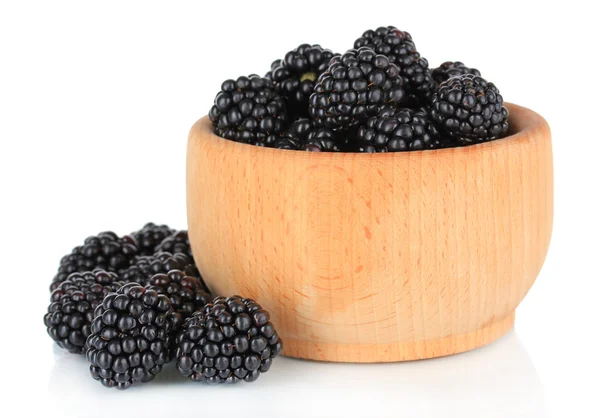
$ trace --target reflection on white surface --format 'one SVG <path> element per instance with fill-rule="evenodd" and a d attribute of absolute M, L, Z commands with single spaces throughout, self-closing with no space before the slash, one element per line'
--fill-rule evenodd
<path fill-rule="evenodd" d="M 481 349 L 450 357 L 416 362 L 366 365 L 322 363 L 283 358 L 277 359 L 270 371 L 253 384 L 210 386 L 187 381 L 179 376 L 172 363 L 152 382 L 123 392 L 105 388 L 89 376 L 85 358 L 57 352 L 56 363 L 51 374 L 48 389 L 55 408 L 70 405 L 69 411 L 64 411 L 65 416 L 108 417 L 126 413 L 130 416 L 158 417 L 195 416 L 230 411 L 227 415 L 287 418 L 292 417 L 394 417 L 479 418 L 548 417 L 545 409 L 542 384 L 526 351 L 516 334 L 512 332 L 499 341 Z"/>

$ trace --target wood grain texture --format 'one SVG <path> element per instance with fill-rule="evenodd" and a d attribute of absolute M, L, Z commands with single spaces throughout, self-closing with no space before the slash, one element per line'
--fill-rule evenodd
<path fill-rule="evenodd" d="M 460 148 L 417 152 L 381 154 L 313 153 L 268 149 L 226 141 L 212 134 L 208 117 L 201 119 L 190 130 L 187 158 L 187 201 L 189 234 L 196 261 L 209 287 L 219 295 L 239 294 L 257 299 L 271 314 L 273 321 L 284 342 L 284 355 L 320 360 L 352 362 L 379 362 L 422 359 L 461 352 L 485 345 L 504 335 L 513 325 L 515 309 L 530 289 L 543 263 L 551 236 L 553 213 L 553 174 L 550 130 L 545 120 L 532 110 L 509 104 L 512 135 L 502 140 Z"/>

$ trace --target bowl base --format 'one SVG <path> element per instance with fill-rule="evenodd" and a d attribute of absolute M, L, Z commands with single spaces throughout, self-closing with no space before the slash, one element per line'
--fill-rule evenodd
<path fill-rule="evenodd" d="M 435 340 L 420 341 L 392 344 L 378 344 L 360 345 L 310 342 L 285 338 L 283 355 L 288 356 L 319 361 L 340 362 L 365 363 L 411 361 L 446 356 L 472 350 L 494 342 L 506 334 L 514 326 L 515 312 L 513 311 L 507 316 L 497 321 L 492 322 L 477 330 L 463 335 L 451 336 Z"/>

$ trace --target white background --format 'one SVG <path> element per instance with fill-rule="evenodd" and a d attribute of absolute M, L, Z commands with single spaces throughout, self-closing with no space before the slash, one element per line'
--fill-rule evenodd
<path fill-rule="evenodd" d="M 210 416 L 337 417 L 578 417 L 597 416 L 599 310 L 600 152 L 597 13 L 588 8 L 589 1 L 549 2 L 446 2 L 364 1 L 354 6 L 349 2 L 213 2 L 193 5 L 120 2 L 0 2 L 0 185 L 2 291 L 0 337 L 3 416 L 20 416 L 32 411 L 45 416 Z M 477 68 L 500 88 L 506 100 L 529 107 L 546 117 L 553 131 L 555 159 L 555 228 L 549 255 L 537 282 L 517 312 L 516 330 L 493 345 L 470 353 L 437 360 L 387 365 L 352 365 L 324 364 L 281 358 L 257 383 L 226 387 L 209 387 L 181 380 L 171 366 L 152 383 L 123 392 L 106 389 L 90 378 L 84 359 L 60 351 L 45 333 L 42 317 L 48 303 L 47 287 L 62 256 L 87 236 L 109 228 L 125 234 L 152 220 L 185 229 L 185 148 L 188 129 L 196 119 L 207 113 L 222 80 L 250 73 L 266 73 L 272 61 L 303 42 L 317 43 L 343 53 L 365 29 L 392 24 L 412 33 L 418 48 L 434 67 L 446 60 L 460 60 Z"/>

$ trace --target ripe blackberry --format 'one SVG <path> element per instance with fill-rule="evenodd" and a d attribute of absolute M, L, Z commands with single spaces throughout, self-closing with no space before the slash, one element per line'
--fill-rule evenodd
<path fill-rule="evenodd" d="M 458 61 L 454 62 L 450 61 L 446 61 L 436 68 L 432 70 L 432 76 L 435 82 L 438 85 L 450 78 L 462 75 L 470 74 L 478 76 L 481 76 L 480 72 L 476 69 L 467 67 L 464 63 Z"/>
<path fill-rule="evenodd" d="M 66 280 L 71 273 L 78 272 L 92 271 L 98 269 L 120 273 L 130 265 L 131 261 L 139 252 L 137 241 L 132 236 L 126 235 L 120 238 L 113 232 L 108 231 L 87 238 L 82 246 L 75 247 L 72 252 L 61 259 L 59 268 L 50 287 L 51 292 L 57 288 L 60 283 Z"/>
<path fill-rule="evenodd" d="M 326 128 L 336 130 L 346 130 L 353 126 L 357 126 L 371 116 L 377 113 L 383 106 L 401 104 L 405 98 L 402 79 L 399 75 L 399 68 L 382 55 L 377 55 L 371 48 L 361 48 L 357 50 L 350 50 L 342 56 L 333 57 L 328 68 L 319 78 L 315 86 L 314 92 L 309 98 L 309 112 L 314 121 Z"/>
<path fill-rule="evenodd" d="M 302 118 L 295 121 L 285 133 L 281 139 L 276 142 L 275 147 L 283 149 L 303 150 L 317 152 L 323 151 L 324 152 L 330 151 L 331 152 L 339 151 L 338 143 L 336 134 L 330 129 L 320 127 L 310 119 Z"/>
<path fill-rule="evenodd" d="M 315 82 L 320 75 L 328 68 L 330 59 L 335 55 L 332 51 L 323 48 L 319 45 L 302 44 L 295 49 L 287 53 L 283 60 L 277 60 L 272 63 L 271 69 L 265 77 L 273 81 L 277 91 L 285 98 L 290 115 L 300 116 L 304 117 L 308 116 L 308 100 L 313 91 Z"/>
<path fill-rule="evenodd" d="M 389 26 L 365 31 L 362 36 L 355 41 L 354 48 L 368 47 L 374 50 L 377 54 L 381 54 L 387 57 L 391 63 L 397 65 L 404 82 L 404 87 L 407 94 L 407 103 L 412 106 L 416 107 L 429 103 L 434 89 L 434 85 L 428 61 L 420 55 L 416 48 L 411 36 L 408 32 L 401 31 L 392 26 Z"/>
<path fill-rule="evenodd" d="M 184 320 L 191 316 L 196 311 L 202 308 L 208 303 L 212 301 L 212 296 L 207 292 L 203 281 L 196 277 L 189 276 L 184 272 L 180 270 L 171 270 L 167 273 L 161 273 L 153 275 L 148 283 L 147 288 L 155 291 L 159 294 L 166 295 L 169 299 L 173 309 L 178 316 L 173 327 L 177 329 L 182 325 Z"/>
<path fill-rule="evenodd" d="M 256 301 L 238 296 L 233 296 L 228 298 L 218 297 L 202 309 L 194 313 L 185 323 L 177 338 L 176 345 L 176 362 L 179 373 L 193 380 L 211 383 L 235 383 L 241 380 L 251 382 L 257 379 L 260 374 L 268 371 L 274 358 L 282 351 L 282 343 L 269 319 L 269 315 Z"/>
<path fill-rule="evenodd" d="M 138 383 L 150 381 L 162 370 L 162 366 L 168 361 L 171 350 L 171 340 L 170 333 L 173 329 L 174 313 L 168 297 L 143 287 L 136 283 L 129 283 L 114 293 L 108 294 L 95 310 L 90 334 L 87 339 L 87 358 L 90 363 L 90 372 L 93 378 L 100 381 L 104 386 L 125 389 Z"/>
<path fill-rule="evenodd" d="M 272 82 L 255 74 L 248 77 L 243 76 L 235 80 L 227 80 L 222 84 L 221 90 L 217 95 L 209 114 L 215 133 L 221 137 L 239 142 L 257 145 L 273 143 L 284 130 L 287 119 L 287 113 L 283 98 L 276 92 Z"/>
<path fill-rule="evenodd" d="M 461 143 L 466 144 L 502 138 L 508 132 L 508 110 L 503 105 L 503 99 L 495 85 L 479 76 L 468 74 L 449 79 L 441 84 L 434 97 L 431 110 L 431 115 L 435 123 L 447 134 L 455 138 Z"/>
<path fill-rule="evenodd" d="M 167 252 L 173 254 L 182 253 L 186 255 L 193 261 L 193 256 L 190 244 L 187 230 L 182 230 L 176 232 L 163 240 L 156 248 L 156 252 Z"/>
<path fill-rule="evenodd" d="M 157 246 L 167 237 L 176 232 L 174 229 L 172 229 L 166 225 L 157 225 L 153 223 L 148 223 L 140 230 L 132 233 L 131 235 L 136 239 L 141 255 L 154 255 Z"/>
<path fill-rule="evenodd" d="M 369 118 L 365 125 L 359 127 L 357 134 L 357 142 L 359 146 L 359 152 L 394 152 L 440 148 L 440 135 L 426 113 L 405 109 L 396 110 L 392 108 L 382 109 L 377 116 Z"/>
<path fill-rule="evenodd" d="M 317 152 L 338 152 L 341 150 L 340 145 L 341 145 L 340 136 L 330 129 L 324 128 L 317 128 L 308 135 L 307 139 L 302 148 L 306 151 Z"/>
<path fill-rule="evenodd" d="M 80 354 L 84 353 L 85 342 L 91 331 L 91 325 L 94 318 L 94 311 L 107 294 L 116 291 L 121 285 L 116 274 L 102 270 L 95 270 L 91 272 L 73 273 L 51 293 L 51 303 L 44 317 L 44 322 L 48 333 L 58 346 L 72 353 Z"/>
<path fill-rule="evenodd" d="M 118 276 L 124 283 L 133 282 L 139 283 L 145 286 L 148 285 L 152 277 L 156 274 L 163 273 L 167 273 L 172 270 L 179 270 L 184 271 L 186 275 L 195 277 L 199 279 L 204 287 L 205 286 L 200 274 L 197 269 L 193 261 L 186 254 L 182 253 L 172 254 L 168 252 L 159 252 L 150 256 L 139 256 L 134 259 L 131 266 Z"/>

